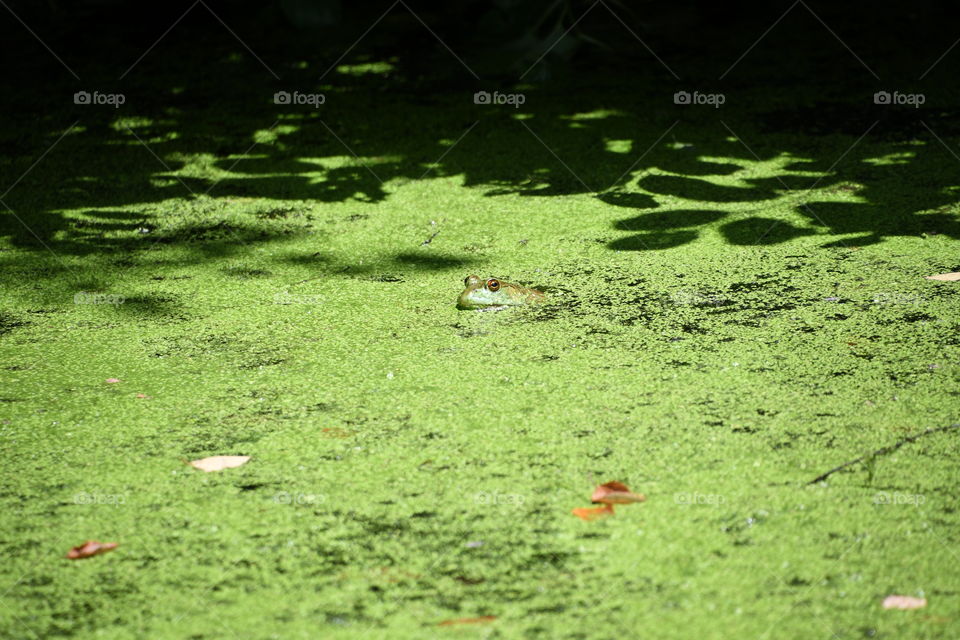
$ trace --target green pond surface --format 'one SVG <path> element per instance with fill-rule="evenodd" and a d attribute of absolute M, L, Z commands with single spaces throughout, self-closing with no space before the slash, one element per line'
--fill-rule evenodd
<path fill-rule="evenodd" d="M 932 112 L 922 114 L 939 138 L 899 121 L 864 136 L 874 119 L 867 114 L 827 133 L 806 130 L 815 107 L 793 107 L 765 86 L 731 88 L 726 111 L 695 105 L 680 112 L 654 68 L 641 69 L 633 89 L 603 79 L 522 85 L 523 106 L 473 104 L 472 90 L 446 90 L 428 98 L 398 90 L 387 106 L 375 91 L 382 66 L 346 68 L 318 86 L 328 97 L 323 109 L 278 107 L 257 61 L 212 56 L 208 72 L 231 78 L 232 94 L 176 81 L 161 54 L 143 61 L 165 93 L 124 105 L 83 112 L 70 105 L 38 120 L 25 96 L 5 131 L 0 218 L 0 553 L 0 638 L 946 638 L 960 636 L 960 515 L 957 493 L 958 430 L 937 432 L 808 485 L 832 468 L 925 430 L 956 424 L 960 413 L 960 282 L 937 282 L 923 276 L 960 270 L 960 164 L 951 154 L 960 135 Z M 465 276 L 473 273 L 543 290 L 547 302 L 495 312 L 457 310 Z M 574 517 L 598 484 L 617 480 L 648 498 L 591 523 Z M 240 468 L 204 474 L 184 462 L 217 455 L 251 456 Z M 88 539 L 119 542 L 114 552 L 74 562 L 63 555 Z M 891 593 L 928 598 L 924 610 L 887 612 L 880 604 Z"/>

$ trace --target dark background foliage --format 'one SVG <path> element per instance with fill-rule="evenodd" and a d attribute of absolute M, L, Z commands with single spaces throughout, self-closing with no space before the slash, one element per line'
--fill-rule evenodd
<path fill-rule="evenodd" d="M 0 16 L 4 57 L 0 187 L 0 233 L 20 246 L 49 247 L 59 254 L 135 248 L 137 240 L 106 239 L 65 219 L 58 209 L 112 207 L 204 194 L 336 201 L 350 199 L 383 200 L 388 179 L 419 179 L 430 162 L 435 175 L 464 173 L 467 185 L 498 184 L 497 193 L 531 193 L 530 178 L 536 175 L 538 195 L 588 192 L 625 210 L 615 229 L 638 232 L 610 244 L 617 249 L 661 248 L 691 242 L 699 225 L 715 223 L 724 214 L 709 210 L 664 212 L 649 195 L 630 193 L 629 177 L 598 145 L 601 138 L 629 139 L 641 151 L 673 124 L 713 121 L 718 136 L 697 142 L 697 153 L 752 161 L 788 153 L 815 158 L 806 168 L 832 173 L 819 186 L 859 185 L 866 204 L 813 203 L 803 214 L 836 235 L 858 234 L 849 244 L 871 244 L 889 235 L 937 232 L 960 238 L 956 217 L 946 211 L 918 217 L 915 212 L 949 206 L 956 198 L 943 190 L 942 168 L 958 162 L 954 137 L 960 133 L 956 70 L 960 54 L 948 3 L 924 0 L 908 3 L 751 3 L 530 0 L 461 3 L 398 1 L 341 3 L 330 0 L 136 2 L 119 0 L 5 0 Z M 684 175 L 640 177 L 635 183 L 653 194 L 695 196 L 705 202 L 767 203 L 783 188 L 803 189 L 813 181 L 762 180 L 749 189 L 714 188 L 698 177 L 736 169 L 697 160 L 694 155 L 656 148 L 644 162 Z M 523 90 L 540 138 L 564 162 L 564 167 L 503 111 L 478 110 L 469 97 L 482 89 Z M 766 235 L 771 220 L 762 213 L 721 227 L 731 244 L 775 244 L 806 232 L 784 223 Z M 303 176 L 315 168 L 301 158 L 343 153 L 345 148 L 378 161 L 368 168 L 334 169 L 320 188 Z M 849 146 L 860 136 L 887 143 L 891 154 L 913 144 L 909 167 L 873 168 L 864 165 L 866 145 Z M 210 153 L 215 167 L 247 175 L 220 181 L 172 175 L 182 167 L 173 157 Z M 273 92 L 293 89 L 326 91 L 331 99 L 320 114 L 272 103 Z M 676 90 L 720 91 L 731 97 L 722 111 L 680 109 L 669 99 Z M 282 122 L 296 126 L 297 134 L 258 149 L 259 158 L 234 159 L 248 149 L 254 133 Z M 876 90 L 923 91 L 928 101 L 920 108 L 886 108 L 869 100 Z M 124 107 L 92 109 L 72 104 L 74 91 L 123 92 Z M 101 213 L 97 231 L 149 227 L 142 214 Z M 337 65 L 385 62 L 389 70 L 355 76 L 331 73 Z M 563 117 L 598 109 L 620 113 L 570 129 Z M 521 136 L 537 150 L 507 164 L 499 161 Z M 216 227 L 168 237 L 168 242 L 218 238 Z M 842 147 L 823 152 L 817 142 L 834 133 L 851 137 Z M 149 118 L 150 125 L 135 130 L 116 124 L 117 115 Z M 439 139 L 463 137 L 475 123 L 480 126 L 449 156 Z M 246 243 L 262 238 L 262 230 L 230 229 Z M 882 198 L 883 186 L 900 179 L 897 201 Z M 750 144 L 732 147 L 723 141 L 734 131 Z M 75 125 L 83 135 L 63 135 Z M 43 156 L 42 171 L 30 169 Z"/>

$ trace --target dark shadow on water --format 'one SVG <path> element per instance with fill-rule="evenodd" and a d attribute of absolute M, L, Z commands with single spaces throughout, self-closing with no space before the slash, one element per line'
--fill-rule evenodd
<path fill-rule="evenodd" d="M 403 281 L 405 275 L 413 274 L 419 271 L 441 271 L 469 269 L 477 260 L 430 252 L 424 250 L 420 252 L 406 252 L 383 256 L 378 259 L 365 261 L 361 264 L 337 259 L 317 253 L 309 254 L 294 254 L 285 256 L 280 260 L 285 263 L 306 267 L 314 270 L 316 275 L 302 282 L 329 277 L 365 278 L 383 282 L 396 282 Z"/>
<path fill-rule="evenodd" d="M 608 192 L 597 195 L 598 199 L 610 205 L 639 209 L 654 208 L 658 205 L 654 197 L 648 194 L 636 193 L 612 192 Z"/>
<path fill-rule="evenodd" d="M 641 179 L 638 184 L 641 188 L 657 194 L 678 196 L 687 199 L 711 202 L 752 202 L 777 198 L 776 192 L 770 189 L 750 188 L 742 188 L 718 185 L 701 179 L 677 176 L 664 176 L 649 176 Z"/>
<path fill-rule="evenodd" d="M 723 236 L 732 245 L 746 246 L 760 244 L 777 244 L 803 236 L 817 234 L 813 230 L 795 227 L 788 221 L 758 216 L 751 217 L 726 223 L 719 228 Z"/>
<path fill-rule="evenodd" d="M 692 227 L 709 224 L 717 221 L 728 215 L 724 212 L 712 210 L 671 210 L 647 213 L 631 218 L 620 220 L 614 223 L 614 228 L 619 230 L 634 231 L 646 231 Z"/>
<path fill-rule="evenodd" d="M 394 257 L 394 261 L 400 265 L 432 270 L 437 270 L 458 269 L 467 266 L 473 262 L 472 260 L 440 255 L 424 253 L 403 253 Z"/>
<path fill-rule="evenodd" d="M 267 5 L 213 3 L 259 58 L 253 57 L 209 12 L 193 11 L 120 82 L 116 80 L 157 36 L 146 22 L 119 29 L 100 14 L 45 24 L 44 41 L 75 56 L 69 59 L 83 80 L 79 84 L 20 24 L 5 15 L 3 47 L 25 60 L 0 81 L 6 100 L 1 138 L 0 190 L 11 187 L 0 210 L 0 239 L 31 254 L 13 263 L 0 254 L 0 269 L 22 278 L 26 272 L 42 280 L 73 278 L 58 294 L 79 290 L 84 277 L 55 260 L 91 256 L 146 262 L 165 248 L 177 248 L 176 263 L 182 266 L 246 254 L 254 247 L 310 237 L 317 251 L 285 259 L 329 274 L 385 276 L 380 270 L 456 270 L 473 264 L 466 256 L 409 248 L 376 266 L 343 264 L 325 253 L 330 227 L 297 211 L 304 203 L 384 203 L 405 183 L 454 177 L 490 197 L 592 195 L 625 215 L 611 214 L 610 250 L 662 250 L 695 242 L 705 228 L 716 229 L 730 245 L 763 246 L 813 235 L 823 236 L 823 246 L 878 243 L 889 237 L 933 233 L 960 239 L 956 208 L 958 177 L 946 185 L 944 166 L 960 166 L 943 144 L 956 144 L 958 110 L 942 100 L 955 87 L 946 65 L 929 76 L 927 105 L 917 109 L 870 104 L 870 79 L 847 80 L 860 66 L 829 33 L 781 34 L 776 47 L 762 42 L 732 73 L 724 109 L 672 105 L 673 79 L 637 42 L 616 57 L 587 46 L 565 64 L 551 58 L 529 76 L 522 107 L 474 103 L 473 94 L 493 76 L 502 92 L 511 88 L 510 73 L 494 73 L 478 82 L 410 16 L 387 21 L 340 61 L 341 54 L 370 23 L 361 10 L 346 15 L 343 28 L 322 38 L 294 31 Z M 719 12 L 704 8 L 687 18 L 707 45 L 650 28 L 648 44 L 676 66 L 684 82 L 713 82 L 726 67 L 717 56 L 735 60 L 768 24 L 748 11 Z M 468 63 L 487 69 L 469 36 L 470 20 L 437 6 L 429 19 Z M 864 57 L 886 55 L 892 45 L 865 27 L 843 36 Z M 127 101 L 120 109 L 70 103 L 74 91 L 122 91 Z M 324 92 L 322 107 L 273 103 L 275 91 Z M 854 9 L 817 5 L 827 19 L 859 24 L 861 17 Z M 756 163 L 776 163 L 776 175 L 752 173 Z M 157 24 L 179 12 L 157 5 Z M 76 49 L 79 33 L 101 47 Z M 621 34 L 623 25 L 599 23 L 595 28 Z M 931 34 L 911 27 L 903 37 L 929 38 Z M 775 218 L 770 208 L 795 214 L 790 220 Z M 893 20 L 877 28 L 908 29 Z M 733 175 L 738 186 L 717 184 Z M 32 80 L 50 78 L 41 91 Z M 368 215 L 390 216 L 386 206 Z M 424 202 L 432 216 L 438 203 Z M 779 50 L 797 47 L 786 59 Z M 850 100 L 836 98 L 838 86 Z"/>
<path fill-rule="evenodd" d="M 626 251 L 646 251 L 667 249 L 687 244 L 697 239 L 699 232 L 691 230 L 674 231 L 654 232 L 629 236 L 611 242 L 607 245 L 612 249 Z"/>

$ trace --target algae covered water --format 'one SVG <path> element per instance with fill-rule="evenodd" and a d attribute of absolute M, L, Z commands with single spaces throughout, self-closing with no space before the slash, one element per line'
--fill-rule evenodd
<path fill-rule="evenodd" d="M 924 105 L 874 103 L 872 78 L 829 32 L 779 36 L 809 53 L 792 67 L 762 42 L 715 87 L 716 79 L 777 17 L 754 16 L 709 32 L 724 58 L 669 30 L 691 17 L 649 16 L 649 32 L 624 15 L 683 85 L 643 49 L 612 60 L 588 45 L 510 82 L 484 68 L 501 60 L 457 32 L 451 14 L 410 5 L 463 60 L 439 46 L 402 55 L 396 45 L 431 36 L 415 18 L 388 18 L 342 60 L 336 59 L 388 6 L 363 19 L 344 11 L 343 43 L 294 30 L 268 7 L 245 13 L 211 5 L 249 50 L 199 6 L 116 86 L 110 84 L 150 41 L 134 26 L 105 53 L 73 53 L 70 24 L 37 30 L 81 77 L 84 89 L 20 26 L 13 41 L 31 52 L 29 64 L 7 76 L 0 217 L 0 454 L 2 473 L 0 636 L 15 638 L 535 638 L 944 638 L 958 635 L 956 459 L 960 402 L 960 283 L 924 277 L 960 271 L 957 130 L 949 102 L 957 87 L 938 66 L 928 72 Z M 614 481 L 646 499 L 593 519 L 583 518 L 595 488 Z M 883 58 L 883 42 L 836 27 L 867 63 Z M 126 99 L 119 106 L 45 99 L 96 89 Z M 493 313 L 456 308 L 466 285 L 484 305 L 523 302 Z M 881 604 L 890 595 L 926 600 L 918 611 L 885 610 Z M 851 25 L 852 16 L 811 8 L 830 25 Z M 52 79 L 47 89 L 25 89 L 41 72 Z M 578 29 L 623 29 L 605 19 Z M 461 62 L 485 79 L 477 87 Z"/>

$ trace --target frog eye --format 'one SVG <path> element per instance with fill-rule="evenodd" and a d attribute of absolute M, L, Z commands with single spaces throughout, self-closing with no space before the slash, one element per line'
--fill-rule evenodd
<path fill-rule="evenodd" d="M 498 291 L 500 288 L 500 282 L 496 279 L 489 279 L 486 283 L 486 287 L 489 291 L 494 292 Z"/>

